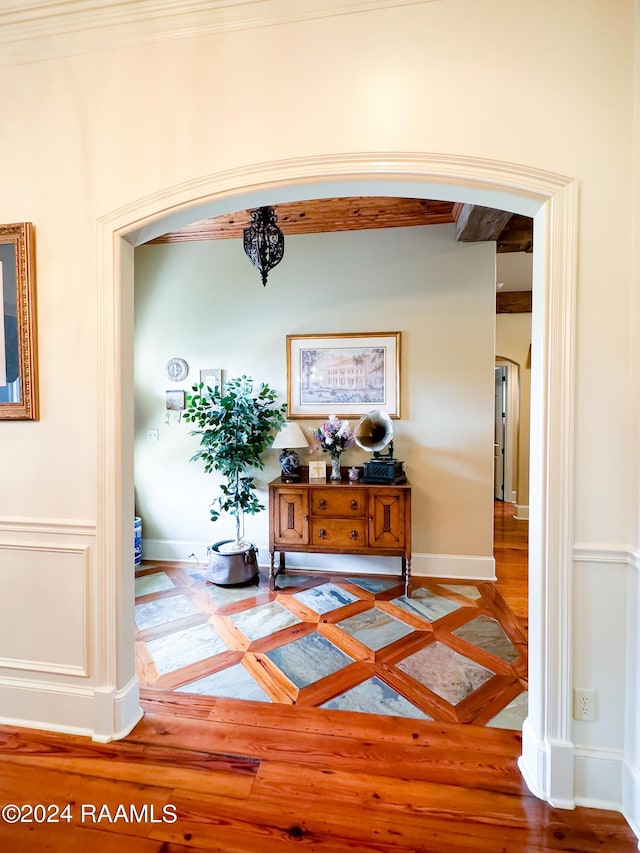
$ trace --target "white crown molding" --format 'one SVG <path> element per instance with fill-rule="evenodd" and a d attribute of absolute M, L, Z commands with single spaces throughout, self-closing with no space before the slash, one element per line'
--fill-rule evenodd
<path fill-rule="evenodd" d="M 11 65 L 91 52 L 136 43 L 276 25 L 334 16 L 428 3 L 436 0 L 307 0 L 303 3 L 298 0 L 29 0 L 4 0 L 0 18 L 0 65 Z"/>

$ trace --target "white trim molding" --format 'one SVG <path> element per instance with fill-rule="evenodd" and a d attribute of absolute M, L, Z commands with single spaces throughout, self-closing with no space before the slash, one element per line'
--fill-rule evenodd
<path fill-rule="evenodd" d="M 84 685 L 0 677 L 0 706 L 3 712 L 0 716 L 0 724 L 90 737 L 95 741 L 104 743 L 125 737 L 143 716 L 139 703 L 139 687 L 137 679 L 132 679 L 121 691 L 105 690 Z M 36 710 L 41 709 L 42 715 Z"/>
<path fill-rule="evenodd" d="M 82 591 L 80 604 L 82 611 L 80 615 L 81 623 L 81 640 L 76 651 L 80 656 L 81 662 L 77 664 L 40 660 L 19 659 L 8 657 L 0 657 L 0 669 L 4 668 L 87 677 L 90 673 L 89 650 L 90 646 L 89 631 L 90 585 L 90 547 L 86 545 L 73 546 L 41 542 L 37 544 L 20 542 L 0 541 L 0 552 L 5 551 L 38 553 L 44 556 L 55 554 L 69 555 L 77 558 L 80 577 L 77 583 Z M 52 623 L 49 630 L 54 629 L 59 613 L 55 612 L 51 614 Z"/>
<path fill-rule="evenodd" d="M 40 519 L 18 517 L 0 517 L 0 536 L 5 533 L 19 533 L 40 535 L 71 536 L 94 537 L 96 532 L 96 522 L 84 520 Z"/>
<path fill-rule="evenodd" d="M 303 4 L 298 0 L 179 0 L 105 0 L 15 0 L 4 0 L 0 22 L 0 65 L 8 65 L 74 55 L 130 45 L 249 29 L 418 4 L 435 0 L 305 0 Z"/>
<path fill-rule="evenodd" d="M 622 774 L 622 799 L 623 807 L 622 811 L 634 834 L 639 838 L 638 847 L 640 851 L 640 767 L 627 759 L 623 761 Z"/>
<path fill-rule="evenodd" d="M 210 175 L 168 188 L 113 211 L 98 222 L 99 291 L 96 342 L 98 355 L 99 447 L 103 449 L 99 461 L 98 576 L 103 583 L 98 592 L 101 610 L 97 643 L 104 651 L 106 682 L 133 672 L 133 645 L 121 633 L 131 629 L 133 602 L 123 556 L 129 559 L 133 550 L 124 548 L 130 532 L 133 441 L 131 376 L 133 263 L 132 247 L 167 229 L 173 223 L 260 204 L 331 194 L 371 194 L 408 195 L 472 202 L 534 216 L 536 249 L 533 266 L 534 296 L 532 323 L 534 355 L 532 371 L 532 458 L 530 578 L 530 691 L 531 701 L 527 729 L 533 742 L 541 745 L 549 760 L 528 765 L 529 749 L 524 750 L 521 765 L 533 789 L 552 802 L 570 805 L 574 800 L 572 761 L 570 688 L 571 682 L 573 457 L 574 339 L 577 227 L 577 182 L 571 178 L 516 164 L 447 154 L 366 152 L 303 158 L 256 164 Z"/>

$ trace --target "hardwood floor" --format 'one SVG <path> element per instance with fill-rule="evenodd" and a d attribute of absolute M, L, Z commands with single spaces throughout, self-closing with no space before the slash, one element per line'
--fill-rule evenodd
<path fill-rule="evenodd" d="M 298 849 L 331 853 L 465 853 L 482 849 L 490 853 L 595 853 L 632 853 L 638 842 L 621 816 L 615 812 L 578 808 L 572 811 L 555 809 L 533 797 L 526 789 L 515 763 L 521 747 L 519 732 L 479 726 L 221 699 L 174 693 L 144 700 L 145 718 L 123 741 L 104 745 L 83 738 L 0 726 L 0 807 L 12 804 L 70 805 L 66 812 L 32 810 L 31 822 L 9 823 L 11 809 L 0 820 L 0 851 L 27 851 L 176 853 L 211 850 L 229 853 L 276 853 Z M 506 517 L 495 522 L 504 528 L 498 572 L 500 593 L 521 618 L 526 618 L 526 585 L 514 567 L 527 553 L 517 541 L 526 526 Z"/>
<path fill-rule="evenodd" d="M 513 613 L 524 628 L 528 629 L 528 521 L 514 518 L 515 504 L 495 500 L 494 505 L 494 556 L 496 563 L 497 587 Z"/>

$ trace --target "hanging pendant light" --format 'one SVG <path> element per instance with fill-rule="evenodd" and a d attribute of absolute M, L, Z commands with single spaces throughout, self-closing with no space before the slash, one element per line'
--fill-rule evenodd
<path fill-rule="evenodd" d="M 268 272 L 281 261 L 284 253 L 284 236 L 277 224 L 277 218 L 273 207 L 261 207 L 251 211 L 251 224 L 244 231 L 244 250 L 251 262 L 260 271 L 263 286 L 266 286 Z"/>

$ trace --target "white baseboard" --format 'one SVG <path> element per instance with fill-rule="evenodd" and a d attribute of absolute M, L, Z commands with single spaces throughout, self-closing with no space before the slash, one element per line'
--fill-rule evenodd
<path fill-rule="evenodd" d="M 575 767 L 576 805 L 621 812 L 638 840 L 638 847 L 640 851 L 640 769 L 627 760 L 621 751 L 575 748 Z"/>
<path fill-rule="evenodd" d="M 496 580 L 494 556 L 469 556 L 413 553 L 412 558 L 412 574 L 418 577 L 436 577 L 472 580 Z M 286 558 L 287 568 L 320 570 L 327 567 L 329 559 L 331 571 L 338 573 L 392 573 L 401 571 L 401 561 L 400 557 L 307 554 L 303 553 L 289 553 Z M 207 562 L 207 543 L 172 540 L 144 540 L 142 546 L 143 560 L 161 561 Z M 267 545 L 259 544 L 259 563 L 263 566 L 269 566 L 270 557 Z"/>
<path fill-rule="evenodd" d="M 623 814 L 637 838 L 639 839 L 638 848 L 640 851 L 640 768 L 627 760 L 623 762 L 622 775 L 622 794 Z"/>
<path fill-rule="evenodd" d="M 213 542 L 177 540 L 160 540 L 142 538 L 142 560 L 161 561 L 207 562 L 207 549 Z"/>
<path fill-rule="evenodd" d="M 414 554 L 412 558 L 412 574 L 418 577 L 425 577 L 496 581 L 495 560 L 493 556 L 477 556 L 430 554 Z"/>
<path fill-rule="evenodd" d="M 541 740 L 536 734 L 530 722 L 527 718 L 522 728 L 523 744 L 522 753 L 518 761 L 518 765 L 529 790 L 539 798 L 558 808 L 571 809 L 575 808 L 574 785 L 574 749 L 572 743 L 549 739 Z"/>
<path fill-rule="evenodd" d="M 577 805 L 603 809 L 620 811 L 622 800 L 622 775 L 624 755 L 621 751 L 579 747 L 574 748 L 575 764 L 575 799 Z"/>
<path fill-rule="evenodd" d="M 0 707 L 4 713 L 0 717 L 1 724 L 90 737 L 97 742 L 106 742 L 125 737 L 141 719 L 142 713 L 139 703 L 139 686 L 137 678 L 133 678 L 124 688 L 118 691 L 98 688 L 10 678 L 0 678 Z"/>
<path fill-rule="evenodd" d="M 520 505 L 516 503 L 515 506 L 515 513 L 514 518 L 518 520 L 529 520 L 529 505 Z"/>

